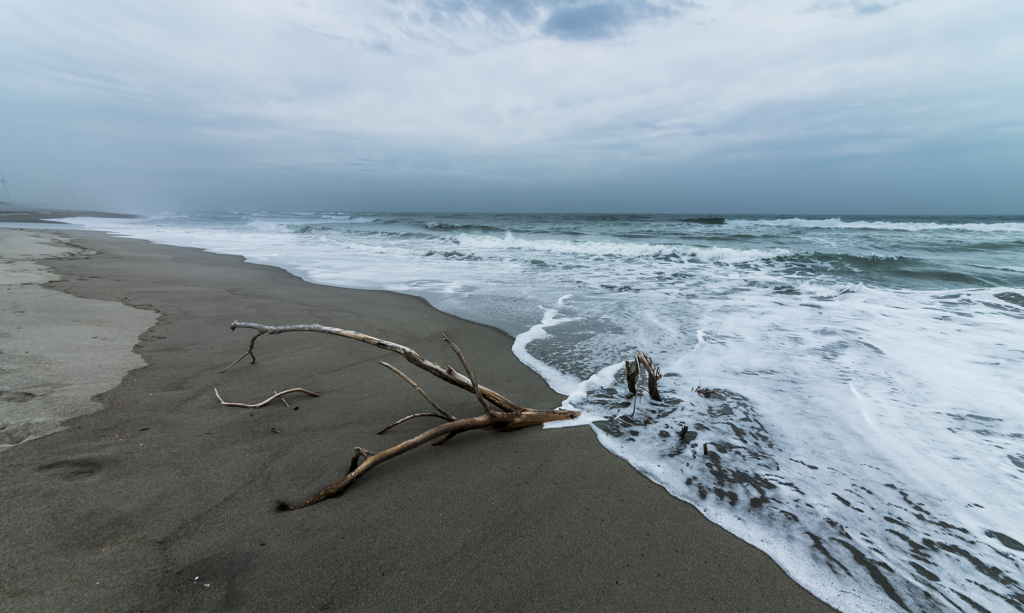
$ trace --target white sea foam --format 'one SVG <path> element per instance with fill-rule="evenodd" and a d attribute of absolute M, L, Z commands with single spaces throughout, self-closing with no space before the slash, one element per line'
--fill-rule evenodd
<path fill-rule="evenodd" d="M 834 298 L 846 294 L 852 293 L 864 288 L 862 283 L 841 282 L 831 283 L 825 283 L 813 281 L 798 281 L 797 286 L 801 294 L 818 298 Z"/>
<path fill-rule="evenodd" d="M 896 222 L 890 221 L 844 221 L 838 218 L 820 219 L 785 218 L 787 219 L 727 219 L 726 225 L 734 227 L 776 227 L 818 229 L 887 230 L 916 232 L 925 231 L 959 231 L 982 232 L 1024 232 L 1024 223 L 1007 222 L 979 223 Z"/>
<path fill-rule="evenodd" d="M 575 240 L 526 239 L 515 236 L 512 232 L 507 232 L 503 238 L 485 235 L 459 234 L 458 239 L 459 244 L 478 249 L 495 251 L 516 250 L 566 255 L 579 255 L 603 257 L 612 256 L 628 257 L 675 256 L 694 259 L 703 262 L 739 263 L 773 259 L 790 254 L 789 250 L 777 249 L 766 251 L 755 249 L 740 250 L 718 247 L 709 248 L 680 245 Z"/>
<path fill-rule="evenodd" d="M 542 320 L 527 331 L 520 334 L 516 337 L 512 349 L 513 353 L 524 363 L 543 376 L 552 388 L 559 393 L 568 394 L 572 393 L 579 384 L 578 379 L 566 374 L 536 358 L 529 353 L 527 348 L 530 343 L 537 340 L 549 337 L 548 328 L 573 321 L 575 318 L 556 318 L 558 311 L 554 308 L 539 307 L 543 312 Z M 560 306 L 570 295 L 566 295 L 558 300 Z"/>
<path fill-rule="evenodd" d="M 692 352 L 679 352 L 669 367 L 736 395 L 719 402 L 679 399 L 684 415 L 674 415 L 648 429 L 677 430 L 681 420 L 712 418 L 716 405 L 732 406 L 730 419 L 703 421 L 713 445 L 723 443 L 719 460 L 684 467 L 668 461 L 651 435 L 638 446 L 609 436 L 606 444 L 674 493 L 694 503 L 708 515 L 743 538 L 769 550 L 788 572 L 817 593 L 827 592 L 835 577 L 820 572 L 820 565 L 831 561 L 790 545 L 807 529 L 821 537 L 840 574 L 853 573 L 861 590 L 835 593 L 828 600 L 843 610 L 888 609 L 894 605 L 882 592 L 862 589 L 874 583 L 869 571 L 848 559 L 847 543 L 878 565 L 906 559 L 943 579 L 938 591 L 957 601 L 953 590 L 971 592 L 963 577 L 972 575 L 973 561 L 962 556 L 927 550 L 926 541 L 959 548 L 988 531 L 1014 534 L 1021 472 L 1006 457 L 1004 445 L 1014 442 L 1008 435 L 1024 429 L 1019 408 L 1024 402 L 1024 390 L 1015 372 L 1021 364 L 1001 341 L 1021 335 L 1021 325 L 972 304 L 969 318 L 942 319 L 929 312 L 929 297 L 864 290 L 815 309 L 773 308 L 756 297 L 744 296 L 745 309 L 713 311 L 703 324 L 719 342 L 699 342 Z M 794 516 L 775 527 L 791 535 L 778 543 L 752 518 L 771 506 Z M 1006 569 L 997 544 L 989 542 L 971 553 L 974 559 Z M 729 484 L 718 476 L 728 470 L 761 477 L 760 482 Z M 962 421 L 975 419 L 977 425 L 998 423 L 1003 434 L 972 432 Z M 924 598 L 908 586 L 901 597 L 915 609 L 927 610 Z M 735 507 L 712 499 L 714 489 L 738 496 Z M 1001 600 L 974 593 L 971 598 L 997 610 L 1003 606 Z M 739 411 L 758 427 L 735 428 Z M 686 473 L 690 481 L 682 483 L 672 468 Z M 774 448 L 763 448 L 759 435 L 771 441 Z M 703 483 L 707 499 L 692 490 Z M 978 390 L 985 390 L 983 407 L 977 401 Z M 746 501 L 764 499 L 756 510 Z M 915 551 L 904 536 L 925 552 Z"/>

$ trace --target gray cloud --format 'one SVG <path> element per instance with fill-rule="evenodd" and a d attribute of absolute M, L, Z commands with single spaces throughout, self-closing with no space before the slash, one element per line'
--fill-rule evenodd
<path fill-rule="evenodd" d="M 609 38 L 625 32 L 631 25 L 651 19 L 664 19 L 678 14 L 680 8 L 697 6 L 686 0 L 668 0 L 664 3 L 657 4 L 644 0 L 625 0 L 621 1 L 595 0 L 425 0 L 420 3 L 407 4 L 399 0 L 398 4 L 406 14 L 416 14 L 429 23 L 442 26 L 479 24 L 482 18 L 496 25 L 515 25 L 521 37 L 527 38 L 537 32 L 565 40 L 583 40 Z"/>
<path fill-rule="evenodd" d="M 469 13 L 477 11 L 495 20 L 510 19 L 521 22 L 531 22 L 536 19 L 539 9 L 544 6 L 544 2 L 529 0 L 428 0 L 424 2 L 425 6 L 430 7 L 439 15 Z"/>
<path fill-rule="evenodd" d="M 808 0 L 706 2 L 692 11 L 682 3 L 500 0 L 393 0 L 389 2 L 266 2 L 231 5 L 188 0 L 127 4 L 119 0 L 94 0 L 86 5 L 40 0 L 0 5 L 0 167 L 17 201 L 54 201 L 73 192 L 82 206 L 173 208 L 387 207 L 396 208 L 500 206 L 513 209 L 517 202 L 613 208 L 616 201 L 667 211 L 679 200 L 739 205 L 762 200 L 769 209 L 790 202 L 919 202 L 921 207 L 953 206 L 957 199 L 1009 211 L 1024 202 L 1024 182 L 1010 161 L 1024 157 L 1024 84 L 1019 79 L 1019 25 L 1024 19 L 1024 4 L 979 0 L 980 5 L 876 2 L 856 0 L 808 8 Z"/>
<path fill-rule="evenodd" d="M 673 8 L 651 4 L 643 0 L 629 2 L 576 3 L 554 7 L 542 27 L 543 33 L 567 40 L 581 40 L 607 38 L 620 33 L 634 23 L 645 19 L 670 17 L 676 12 Z"/>
<path fill-rule="evenodd" d="M 838 15 L 851 16 L 863 16 L 879 14 L 903 3 L 904 0 L 819 0 L 811 6 L 811 10 L 827 11 Z"/>

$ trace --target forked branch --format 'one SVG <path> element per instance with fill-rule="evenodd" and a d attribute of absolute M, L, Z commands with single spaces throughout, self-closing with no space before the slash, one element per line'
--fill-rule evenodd
<path fill-rule="evenodd" d="M 250 343 L 250 351 L 242 356 L 251 355 L 255 358 L 252 348 L 256 339 L 264 333 L 272 335 L 290 332 L 315 332 L 350 338 L 400 354 L 412 364 L 453 385 L 472 392 L 474 386 L 469 378 L 449 368 L 447 369 L 434 362 L 424 359 L 415 351 L 402 345 L 357 332 L 315 324 L 307 325 L 277 326 L 268 326 L 260 324 L 239 322 L 232 322 L 231 329 L 242 328 L 252 329 L 259 332 Z M 528 410 L 512 402 L 490 389 L 480 386 L 479 391 L 490 402 L 504 411 L 514 412 Z"/>
<path fill-rule="evenodd" d="M 445 411 L 438 405 L 410 378 L 396 368 L 385 362 L 379 362 L 384 366 L 401 377 L 422 395 L 425 400 L 435 409 L 436 412 L 418 413 L 407 416 L 376 432 L 379 435 L 396 426 L 406 421 L 420 417 L 437 417 L 450 422 L 456 419 Z"/>
<path fill-rule="evenodd" d="M 252 364 L 256 363 L 256 359 L 253 350 L 257 338 L 265 333 L 264 331 L 260 331 L 252 337 L 247 352 L 242 355 L 220 373 L 222 374 L 226 372 L 240 361 L 246 357 L 247 355 L 252 357 Z"/>
<path fill-rule="evenodd" d="M 380 364 L 397 374 L 423 396 L 424 399 L 444 418 L 450 421 L 454 420 L 454 417 L 449 414 L 438 405 L 410 378 L 403 373 L 398 369 L 385 362 L 380 362 Z"/>
<path fill-rule="evenodd" d="M 346 477 L 294 506 L 281 502 L 278 508 L 283 511 L 307 507 L 327 499 L 341 495 L 349 486 L 379 464 L 433 440 L 435 445 L 443 443 L 459 433 L 471 430 L 485 428 L 507 431 L 578 417 L 579 412 L 564 410 L 537 411 L 517 405 L 490 389 L 480 386 L 465 357 L 456 345 L 446 337 L 442 337 L 455 353 L 468 376 L 462 375 L 449 366 L 445 368 L 432 361 L 426 360 L 410 348 L 360 333 L 317 325 L 285 326 L 279 327 L 248 323 L 234 322 L 231 329 L 240 327 L 257 330 L 258 334 L 252 339 L 247 355 L 251 355 L 256 338 L 264 333 L 273 334 L 298 331 L 318 332 L 351 338 L 401 354 L 412 364 L 451 384 L 474 393 L 484 412 L 476 417 L 457 419 L 442 409 L 410 378 L 393 366 L 382 362 L 385 367 L 399 375 L 423 396 L 426 401 L 434 408 L 434 412 L 412 414 L 379 431 L 380 434 L 406 421 L 419 417 L 438 417 L 447 422 L 383 451 L 372 452 L 356 447 Z"/>

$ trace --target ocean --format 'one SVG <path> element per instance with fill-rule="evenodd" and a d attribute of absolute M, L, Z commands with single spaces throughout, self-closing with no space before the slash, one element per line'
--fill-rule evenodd
<path fill-rule="evenodd" d="M 168 214 L 136 219 L 77 218 L 69 221 L 118 235 L 245 256 L 249 261 L 279 266 L 313 283 L 420 295 L 441 311 L 497 327 L 515 337 L 514 353 L 579 410 L 607 449 L 729 531 L 769 554 L 795 580 L 841 611 L 1024 611 L 1024 324 L 1024 217 L 859 217 L 286 213 Z M 625 388 L 623 363 L 641 349 L 663 369 L 660 403 L 643 395 L 636 404 Z M 699 385 L 717 392 L 706 397 L 692 391 Z M 260 322 L 278 324 L 337 322 Z"/>

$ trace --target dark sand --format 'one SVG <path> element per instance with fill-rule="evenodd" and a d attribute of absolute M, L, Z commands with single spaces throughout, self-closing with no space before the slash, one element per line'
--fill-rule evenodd
<path fill-rule="evenodd" d="M 242 259 L 82 232 L 59 232 L 98 252 L 92 257 L 47 261 L 64 279 L 49 285 L 78 296 L 118 301 L 160 312 L 160 319 L 135 348 L 149 366 L 129 373 L 118 387 L 101 395 L 103 410 L 67 422 L 63 431 L 0 452 L 0 611 L 308 611 L 339 610 L 804 611 L 832 610 L 786 576 L 768 556 L 716 526 L 602 448 L 588 427 L 503 433 L 479 431 L 462 434 L 441 447 L 424 446 L 379 467 L 340 497 L 301 511 L 275 512 L 275 500 L 298 501 L 342 477 L 354 446 L 381 449 L 421 431 L 428 424 L 419 419 L 376 437 L 373 431 L 426 405 L 411 388 L 376 363 L 382 358 L 404 369 L 446 409 L 463 417 L 480 412 L 471 395 L 430 379 L 390 353 L 353 341 L 310 333 L 260 338 L 255 366 L 244 361 L 223 375 L 218 372 L 244 352 L 251 333 L 228 329 L 233 318 L 271 324 L 319 323 L 357 330 L 402 343 L 441 363 L 458 363 L 440 339 L 443 332 L 459 344 L 481 381 L 519 403 L 538 408 L 556 407 L 562 399 L 510 353 L 512 339 L 499 331 L 442 314 L 419 299 L 398 294 L 340 289 L 309 284 L 279 269 L 243 263 Z M 215 385 L 227 399 L 252 402 L 297 385 L 323 393 L 321 399 L 291 397 L 294 410 L 279 403 L 257 410 L 222 407 L 213 396 Z"/>

